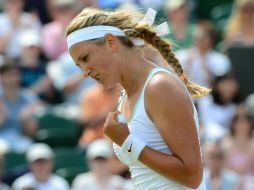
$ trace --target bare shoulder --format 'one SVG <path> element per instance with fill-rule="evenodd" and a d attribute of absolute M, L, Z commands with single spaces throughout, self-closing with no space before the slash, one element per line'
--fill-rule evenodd
<path fill-rule="evenodd" d="M 169 74 L 165 72 L 160 72 L 156 74 L 155 74 L 150 81 L 149 81 L 145 91 L 145 94 L 146 104 L 149 108 L 149 106 L 153 106 L 153 108 L 156 103 L 156 107 L 161 105 L 161 106 L 165 107 L 166 105 L 170 104 L 171 107 L 178 106 L 182 105 L 180 106 L 186 105 L 187 107 L 192 104 L 191 103 L 190 97 L 187 91 L 184 86 L 179 79 L 175 78 L 177 77 L 172 74 Z"/>

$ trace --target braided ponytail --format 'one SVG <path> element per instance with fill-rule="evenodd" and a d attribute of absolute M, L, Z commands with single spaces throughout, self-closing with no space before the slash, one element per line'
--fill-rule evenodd
<path fill-rule="evenodd" d="M 189 92 L 192 96 L 193 98 L 197 98 L 205 95 L 209 93 L 210 89 L 201 86 L 197 84 L 190 81 L 185 75 L 181 65 L 173 52 L 172 52 L 170 43 L 167 41 L 162 39 L 147 25 L 136 26 L 135 30 L 128 34 L 128 36 L 133 37 L 138 37 L 143 39 L 148 43 L 150 44 L 160 52 L 163 57 L 173 69 L 174 71 L 183 82 L 186 86 Z"/>
<path fill-rule="evenodd" d="M 163 57 L 174 70 L 174 71 L 183 82 L 194 99 L 195 98 L 209 94 L 210 90 L 204 87 L 202 87 L 192 82 L 186 77 L 180 64 L 178 60 L 175 56 L 171 49 L 171 46 L 169 42 L 160 38 L 153 30 L 149 25 L 145 24 L 139 24 L 140 19 L 144 16 L 141 14 L 136 14 L 128 13 L 125 11 L 118 10 L 109 12 L 101 10 L 94 8 L 85 8 L 81 13 L 76 16 L 70 24 L 67 29 L 67 36 L 74 31 L 85 27 L 97 25 L 104 25 L 113 26 L 117 27 L 121 29 L 126 33 L 127 37 L 118 37 L 123 44 L 131 48 L 134 46 L 128 37 L 136 37 L 144 39 L 147 43 L 152 45 L 156 49 L 160 52 Z"/>

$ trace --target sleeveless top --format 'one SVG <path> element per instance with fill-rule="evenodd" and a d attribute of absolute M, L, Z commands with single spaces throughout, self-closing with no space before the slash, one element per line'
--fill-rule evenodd
<path fill-rule="evenodd" d="M 152 148 L 162 153 L 171 154 L 171 151 L 160 135 L 160 133 L 155 125 L 149 118 L 146 113 L 145 109 L 144 100 L 144 92 L 147 85 L 149 81 L 156 73 L 161 72 L 165 72 L 171 75 L 175 75 L 169 71 L 160 67 L 154 67 L 150 72 L 144 86 L 142 91 L 136 104 L 130 120 L 128 123 L 128 127 L 131 134 L 135 134 L 139 138 L 146 143 L 147 146 Z M 119 160 L 128 165 L 134 185 L 136 190 L 189 190 L 191 189 L 178 183 L 172 180 L 168 179 L 156 172 L 151 169 L 137 160 L 136 162 L 131 162 L 123 153 L 118 145 L 114 143 L 113 146 L 114 151 Z M 193 103 L 194 111 L 194 117 L 197 129 L 199 128 L 199 125 L 197 113 Z M 199 190 L 206 190 L 206 188 L 201 186 L 204 186 L 204 179 L 203 181 L 198 189 Z M 121 111 L 123 101 L 119 99 L 119 111 Z M 187 90 L 184 85 L 183 83 L 183 87 Z"/>

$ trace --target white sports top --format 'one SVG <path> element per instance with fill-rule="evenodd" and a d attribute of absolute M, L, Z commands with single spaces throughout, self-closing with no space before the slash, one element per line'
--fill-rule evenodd
<path fill-rule="evenodd" d="M 146 145 L 162 153 L 171 154 L 171 152 L 169 148 L 161 137 L 160 133 L 155 125 L 149 118 L 146 113 L 144 103 L 144 92 L 147 85 L 150 79 L 158 72 L 166 72 L 170 74 L 176 76 L 168 70 L 160 67 L 154 67 L 150 72 L 142 91 L 133 111 L 132 117 L 128 123 L 128 127 L 131 134 L 135 134 L 139 138 L 146 143 Z M 162 176 L 156 172 L 152 170 L 140 162 L 141 161 L 131 162 L 120 150 L 120 146 L 113 144 L 114 151 L 119 159 L 123 162 L 128 165 L 130 170 L 132 179 L 136 190 L 189 190 L 191 189 L 180 184 L 166 178 Z M 199 128 L 198 118 L 196 110 L 194 106 L 194 117 L 197 129 Z M 203 181 L 201 185 L 197 190 L 205 190 L 205 187 L 201 187 L 205 185 Z M 121 111 L 122 105 L 119 105 L 119 111 Z M 187 90 L 184 85 L 182 86 Z M 118 100 L 122 102 L 122 100 Z"/>

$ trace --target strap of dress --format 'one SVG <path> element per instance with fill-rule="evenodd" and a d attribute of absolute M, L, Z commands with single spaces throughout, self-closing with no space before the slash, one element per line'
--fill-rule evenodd
<path fill-rule="evenodd" d="M 126 93 L 124 89 L 119 93 L 119 95 L 117 107 L 117 111 L 121 112 L 122 110 L 123 105 L 125 97 L 126 97 Z"/>

